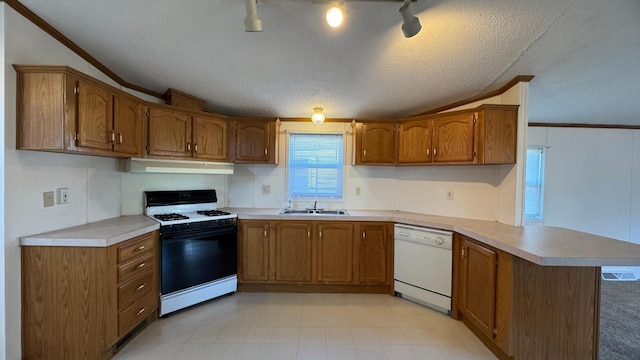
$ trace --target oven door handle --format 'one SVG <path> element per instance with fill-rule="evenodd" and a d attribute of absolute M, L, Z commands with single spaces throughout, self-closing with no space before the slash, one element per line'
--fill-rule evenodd
<path fill-rule="evenodd" d="M 220 236 L 231 235 L 237 235 L 237 227 L 234 225 L 231 226 L 227 226 L 220 228 L 212 229 L 196 230 L 174 233 L 167 235 L 162 235 L 160 240 L 169 240 L 192 239 L 196 238 L 198 239 L 206 237 L 209 238 L 213 238 L 210 240 L 218 240 L 213 237 L 219 238 Z"/>

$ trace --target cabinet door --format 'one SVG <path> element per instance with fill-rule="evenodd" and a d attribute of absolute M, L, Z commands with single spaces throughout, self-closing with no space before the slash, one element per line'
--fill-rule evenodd
<path fill-rule="evenodd" d="M 385 283 L 389 280 L 388 273 L 388 264 L 391 254 L 389 254 L 389 243 L 387 226 L 383 224 L 367 224 L 361 226 L 360 263 L 360 282 L 365 283 Z"/>
<path fill-rule="evenodd" d="M 136 102 L 121 96 L 114 96 L 114 124 L 115 140 L 114 151 L 124 154 L 134 156 L 142 156 L 142 106 Z"/>
<path fill-rule="evenodd" d="M 191 117 L 184 113 L 177 112 L 158 109 L 149 109 L 148 118 L 148 153 L 151 155 L 160 155 L 176 157 L 191 157 L 192 152 L 191 147 L 191 140 L 192 136 L 191 125 Z"/>
<path fill-rule="evenodd" d="M 425 163 L 431 161 L 432 135 L 432 122 L 429 120 L 416 121 L 401 123 L 398 128 L 398 163 Z"/>
<path fill-rule="evenodd" d="M 239 163 L 275 163 L 275 137 L 277 136 L 275 122 L 269 121 L 247 120 L 238 120 L 236 123 L 236 148 L 235 161 Z"/>
<path fill-rule="evenodd" d="M 434 131 L 433 154 L 433 158 L 434 162 L 472 162 L 474 154 L 474 114 L 466 114 L 464 115 L 452 116 L 433 120 Z"/>
<path fill-rule="evenodd" d="M 238 262 L 239 266 L 239 279 L 242 281 L 269 281 L 270 255 L 270 228 L 268 222 L 258 221 L 241 221 L 239 229 L 240 233 L 239 256 Z"/>
<path fill-rule="evenodd" d="M 349 283 L 353 281 L 353 246 L 354 224 L 338 222 L 340 223 L 321 223 L 317 225 L 317 234 L 318 238 L 317 245 L 317 280 L 321 282 L 338 282 Z"/>
<path fill-rule="evenodd" d="M 373 123 L 362 125 L 361 134 L 361 149 L 356 149 L 361 151 L 361 164 L 391 164 L 395 163 L 396 155 L 396 124 L 392 123 Z"/>
<path fill-rule="evenodd" d="M 480 132 L 485 136 L 479 139 L 479 157 L 478 162 L 485 164 L 493 164 L 516 163 L 517 127 L 517 105 L 505 110 L 504 107 L 497 109 L 488 109 L 478 112 L 478 122 L 483 131 Z"/>
<path fill-rule="evenodd" d="M 113 130 L 113 94 L 108 91 L 78 80 L 76 89 L 78 110 L 77 119 L 77 129 L 78 135 L 77 142 L 77 146 L 87 148 L 105 150 L 112 150 L 115 137 Z"/>
<path fill-rule="evenodd" d="M 223 119 L 196 116 L 198 117 L 193 117 L 193 157 L 198 158 L 221 161 L 228 161 L 228 142 L 227 121 Z"/>
<path fill-rule="evenodd" d="M 466 240 L 462 240 L 462 254 L 460 285 L 461 286 L 460 297 L 461 297 L 460 306 L 465 316 L 471 321 L 486 335 L 490 338 L 494 337 L 495 322 L 496 278 L 496 252 Z"/>
<path fill-rule="evenodd" d="M 312 250 L 311 227 L 311 223 L 283 223 L 276 224 L 275 249 L 275 281 L 308 282 L 312 279 L 311 273 L 312 267 Z"/>

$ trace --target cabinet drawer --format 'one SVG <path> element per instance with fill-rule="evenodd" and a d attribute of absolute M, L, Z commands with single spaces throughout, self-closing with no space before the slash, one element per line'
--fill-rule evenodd
<path fill-rule="evenodd" d="M 118 288 L 118 299 L 119 309 L 123 310 L 130 306 L 137 301 L 152 291 L 153 287 L 152 280 L 153 282 L 153 272 L 149 267 L 143 274 L 129 281 Z"/>
<path fill-rule="evenodd" d="M 119 324 L 118 328 L 120 336 L 130 331 L 133 327 L 152 314 L 156 309 L 156 300 L 153 293 L 149 293 L 129 307 L 119 313 Z"/>
<path fill-rule="evenodd" d="M 148 252 L 144 254 L 144 255 L 134 259 L 131 261 L 123 264 L 118 267 L 118 282 L 122 283 L 136 276 L 138 276 L 149 269 L 153 269 L 153 252 Z"/>
<path fill-rule="evenodd" d="M 136 238 L 124 245 L 118 247 L 118 263 L 123 263 L 153 249 L 153 237 L 151 232 L 147 234 L 143 235 Z"/>

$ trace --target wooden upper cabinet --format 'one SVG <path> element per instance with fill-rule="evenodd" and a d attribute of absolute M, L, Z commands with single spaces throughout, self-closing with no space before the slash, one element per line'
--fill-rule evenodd
<path fill-rule="evenodd" d="M 516 162 L 517 130 L 517 126 L 518 106 L 500 105 L 482 105 L 477 113 L 478 123 L 478 129 L 477 133 L 478 141 L 478 151 L 477 163 L 484 164 L 503 164 L 508 163 L 512 164 Z"/>
<path fill-rule="evenodd" d="M 192 151 L 192 136 L 191 117 L 187 114 L 182 112 L 153 108 L 149 108 L 148 113 L 148 155 L 155 155 L 177 157 L 191 157 Z"/>
<path fill-rule="evenodd" d="M 275 225 L 275 281 L 298 282 L 310 282 L 312 279 L 312 239 L 311 235 L 312 227 L 311 223 L 280 222 Z"/>
<path fill-rule="evenodd" d="M 131 156 L 138 157 L 142 155 L 142 137 L 143 125 L 142 110 L 143 108 L 141 104 L 128 98 L 116 95 L 114 98 L 114 136 L 115 138 L 114 151 Z"/>
<path fill-rule="evenodd" d="M 475 118 L 474 114 L 465 114 L 463 115 L 449 116 L 433 120 L 433 158 L 434 162 L 465 162 L 472 163 L 474 156 L 474 126 Z"/>
<path fill-rule="evenodd" d="M 432 141 L 433 133 L 431 120 L 418 120 L 400 123 L 398 127 L 398 164 L 409 163 L 413 164 L 420 163 L 427 163 L 432 161 Z"/>
<path fill-rule="evenodd" d="M 226 120 L 217 118 L 198 116 L 194 116 L 192 124 L 193 128 L 193 157 L 196 158 L 220 161 L 224 162 L 228 161 L 228 125 Z"/>
<path fill-rule="evenodd" d="M 30 66 L 14 65 L 18 74 L 17 139 L 17 148 L 21 149 L 76 153 L 105 156 L 120 157 L 140 156 L 142 147 L 141 118 L 140 105 L 133 96 L 124 93 L 73 69 L 62 66 Z M 130 113 L 117 106 L 124 103 L 129 109 Z"/>
<path fill-rule="evenodd" d="M 82 147 L 106 150 L 111 150 L 115 139 L 113 129 L 113 95 L 108 91 L 96 86 L 86 83 L 78 80 L 76 89 L 78 100 L 77 133 L 78 131 L 77 146 Z"/>
<path fill-rule="evenodd" d="M 390 122 L 373 122 L 369 123 L 356 123 L 354 130 L 355 135 L 354 142 L 354 163 L 365 165 L 393 165 L 396 161 L 396 132 L 397 124 Z"/>
<path fill-rule="evenodd" d="M 232 156 L 235 163 L 252 163 L 277 164 L 278 160 L 277 149 L 277 141 L 279 124 L 279 120 L 242 118 L 236 118 L 233 122 L 234 129 L 233 152 Z"/>
<path fill-rule="evenodd" d="M 327 283 L 349 283 L 353 281 L 353 246 L 354 224 L 345 222 L 325 223 L 324 222 L 317 225 L 317 281 Z"/>

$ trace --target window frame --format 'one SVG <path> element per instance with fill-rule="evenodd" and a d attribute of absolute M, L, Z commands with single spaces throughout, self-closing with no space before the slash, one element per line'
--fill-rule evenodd
<path fill-rule="evenodd" d="M 523 210 L 523 220 L 529 222 L 544 222 L 544 204 L 545 188 L 546 166 L 546 147 L 542 146 L 528 146 L 526 150 L 527 152 L 526 158 L 528 158 L 528 154 L 530 150 L 535 150 L 539 152 L 538 175 L 536 184 L 538 191 L 538 212 L 535 214 L 528 214 L 526 210 L 527 189 L 529 186 L 527 180 L 527 170 L 531 164 L 526 160 L 525 166 Z"/>
<path fill-rule="evenodd" d="M 347 138 L 344 131 L 335 131 L 321 132 L 298 130 L 293 131 L 287 131 L 286 142 L 286 172 L 285 176 L 286 180 L 285 197 L 286 199 L 289 195 L 293 200 L 300 201 L 307 201 L 320 200 L 324 203 L 329 203 L 333 202 L 340 203 L 344 202 L 345 198 L 345 177 L 347 153 Z M 312 196 L 303 196 L 291 194 L 290 182 L 291 160 L 290 158 L 291 154 L 291 135 L 315 135 L 319 136 L 328 135 L 340 135 L 342 142 L 342 162 L 340 170 L 340 193 L 341 191 L 340 197 L 334 196 L 320 196 L 316 195 Z"/>

